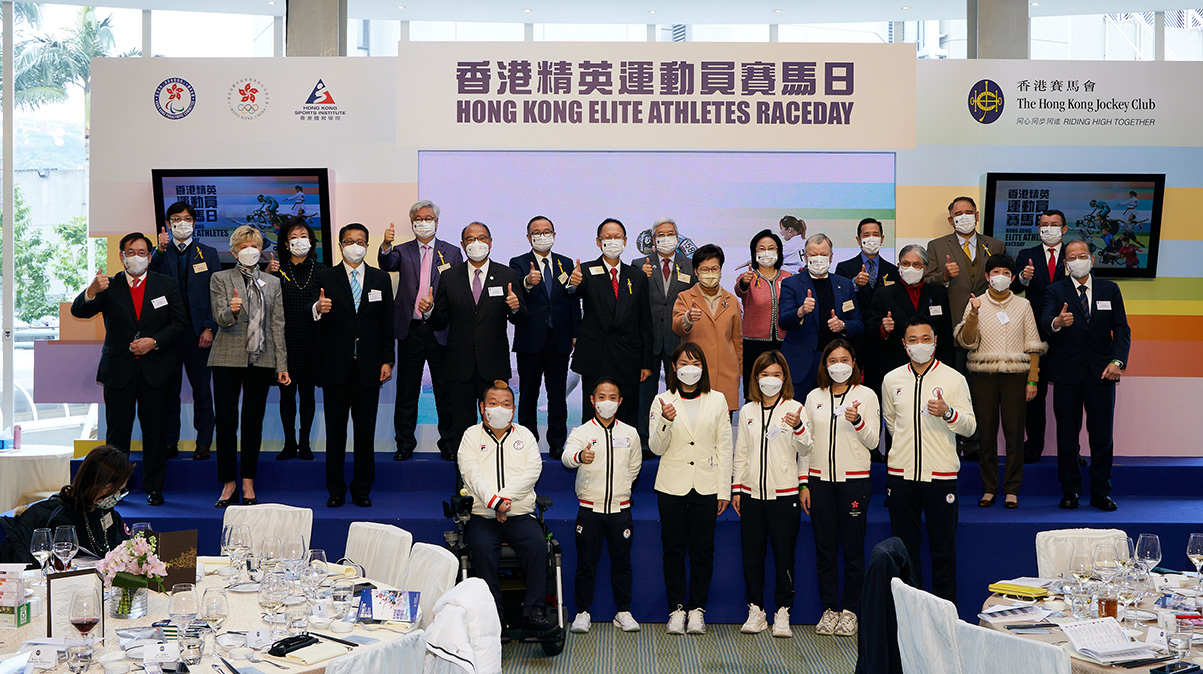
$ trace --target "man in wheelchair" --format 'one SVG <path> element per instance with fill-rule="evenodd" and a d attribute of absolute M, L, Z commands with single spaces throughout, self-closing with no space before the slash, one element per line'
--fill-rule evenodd
<path fill-rule="evenodd" d="M 498 568 L 503 543 L 509 543 L 521 561 L 526 575 L 526 590 L 523 606 L 523 629 L 538 633 L 548 632 L 556 628 L 544 616 L 548 555 L 543 530 L 533 514 L 536 504 L 535 485 L 541 475 L 542 461 L 536 440 L 529 430 L 512 422 L 515 408 L 513 392 L 504 381 L 497 380 L 485 390 L 479 407 L 483 422 L 466 430 L 459 445 L 458 462 L 465 489 L 473 498 L 472 515 L 465 527 L 464 537 L 476 576 L 486 581 L 497 603 L 499 616 L 503 616 Z"/>

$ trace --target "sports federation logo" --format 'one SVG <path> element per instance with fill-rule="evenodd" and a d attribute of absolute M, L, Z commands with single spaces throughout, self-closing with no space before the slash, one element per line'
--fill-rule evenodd
<path fill-rule="evenodd" d="M 319 79 L 300 108 L 294 111 L 294 118 L 304 122 L 342 122 L 346 117 L 347 111 L 337 105 L 331 90 L 325 84 L 323 80 Z"/>
<path fill-rule="evenodd" d="M 184 119 L 194 108 L 196 99 L 194 89 L 187 81 L 180 78 L 168 78 L 159 84 L 155 92 L 155 103 L 157 111 L 166 118 L 172 120 Z"/>
<path fill-rule="evenodd" d="M 269 102 L 268 92 L 262 82 L 253 78 L 244 78 L 236 81 L 231 85 L 227 95 L 227 100 L 232 114 L 241 119 L 250 120 L 260 117 L 265 111 Z"/>
<path fill-rule="evenodd" d="M 973 86 L 969 92 L 968 103 L 969 111 L 975 120 L 982 124 L 989 124 L 995 122 L 1001 115 L 1004 108 L 1004 96 L 998 84 L 988 79 L 982 79 Z"/>
<path fill-rule="evenodd" d="M 319 79 L 305 103 L 307 105 L 336 105 L 335 101 L 331 93 L 322 80 Z"/>

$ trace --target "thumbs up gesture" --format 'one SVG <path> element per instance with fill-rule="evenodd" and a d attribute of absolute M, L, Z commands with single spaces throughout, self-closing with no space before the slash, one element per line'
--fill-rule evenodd
<path fill-rule="evenodd" d="M 942 392 L 938 388 L 936 391 L 936 398 L 927 400 L 927 411 L 933 416 L 942 417 L 948 412 L 949 407 L 942 396 Z"/>
<path fill-rule="evenodd" d="M 535 287 L 542 281 L 542 277 L 541 273 L 533 261 L 530 264 L 530 270 L 526 278 L 526 284 L 530 287 Z"/>
<path fill-rule="evenodd" d="M 395 227 L 393 222 L 390 222 L 384 233 L 384 243 L 386 246 L 390 246 L 393 244 L 395 237 Z"/>
<path fill-rule="evenodd" d="M 583 275 L 581 269 L 580 259 L 578 258 L 572 273 L 569 279 L 569 286 L 579 286 L 583 279 Z"/>
<path fill-rule="evenodd" d="M 330 312 L 332 308 L 332 301 L 325 296 L 324 287 L 320 292 L 318 303 L 318 309 L 319 313 L 326 314 Z"/>
<path fill-rule="evenodd" d="M 98 269 L 94 278 L 88 288 L 88 294 L 94 298 L 98 293 L 106 290 L 109 286 L 110 280 L 104 272 L 103 269 Z"/>
<path fill-rule="evenodd" d="M 869 280 L 869 276 L 867 273 L 866 266 L 862 264 L 862 268 L 860 272 L 855 276 L 853 280 L 855 285 L 860 286 L 864 286 L 868 284 Z"/>
<path fill-rule="evenodd" d="M 738 282 L 741 288 L 748 288 L 755 279 L 755 273 L 750 265 L 749 269 L 741 275 Z"/>
<path fill-rule="evenodd" d="M 956 263 L 951 261 L 951 256 L 946 254 L 946 260 L 942 274 L 943 280 L 947 282 L 960 275 L 959 265 Z"/>
<path fill-rule="evenodd" d="M 507 288 L 506 305 L 512 310 L 517 310 L 520 306 L 518 297 L 514 292 L 512 288 L 512 283 L 507 284 Z"/>
<path fill-rule="evenodd" d="M 691 302 L 691 306 L 687 314 L 687 318 L 690 323 L 695 323 L 701 320 L 703 315 L 702 311 L 696 302 Z"/>
<path fill-rule="evenodd" d="M 797 410 L 783 414 L 782 421 L 787 425 L 796 430 L 802 426 L 801 413 L 802 408 L 800 406 Z"/>
<path fill-rule="evenodd" d="M 596 457 L 596 453 L 593 449 L 591 444 L 583 450 L 581 454 L 581 464 L 592 464 Z"/>
<path fill-rule="evenodd" d="M 170 245 L 172 236 L 168 230 L 159 231 L 158 238 L 158 248 L 160 252 L 165 251 L 168 245 Z"/>
<path fill-rule="evenodd" d="M 1029 280 L 1033 278 L 1035 268 L 1033 262 L 1029 259 L 1027 264 L 1020 274 L 1021 278 L 1025 280 Z"/>
<path fill-rule="evenodd" d="M 977 315 L 981 306 L 982 301 L 981 298 L 971 293 L 970 297 L 971 311 L 972 315 Z"/>
<path fill-rule="evenodd" d="M 799 318 L 803 318 L 814 310 L 815 302 L 812 291 L 808 289 L 806 298 L 803 302 L 798 313 Z"/>
<path fill-rule="evenodd" d="M 662 416 L 669 421 L 675 420 L 676 414 L 675 406 L 671 404 L 666 403 L 661 398 L 660 403 Z"/>
<path fill-rule="evenodd" d="M 650 261 L 650 256 L 646 258 L 642 267 L 642 270 L 646 275 L 649 279 L 653 275 L 654 269 Z"/>
<path fill-rule="evenodd" d="M 834 333 L 839 333 L 843 331 L 845 327 L 845 322 L 837 317 L 835 309 L 833 309 L 827 323 L 829 330 Z"/>
<path fill-rule="evenodd" d="M 857 418 L 860 416 L 858 409 L 860 405 L 860 401 L 855 401 L 846 407 L 844 417 L 849 423 L 855 423 Z"/>
<path fill-rule="evenodd" d="M 274 257 L 274 253 L 270 251 L 267 251 L 268 264 L 266 270 L 269 273 L 274 273 L 280 270 L 280 261 Z"/>
<path fill-rule="evenodd" d="M 1057 317 L 1055 317 L 1052 324 L 1055 329 L 1059 329 L 1073 325 L 1074 321 L 1074 315 L 1069 310 L 1066 302 Z"/>
<path fill-rule="evenodd" d="M 431 310 L 434 302 L 433 295 L 433 288 L 430 288 L 426 296 L 420 299 L 417 306 L 419 313 L 425 314 Z"/>
<path fill-rule="evenodd" d="M 243 301 L 240 297 L 236 288 L 233 291 L 233 296 L 230 300 L 229 306 L 231 311 L 236 315 L 242 307 Z"/>
<path fill-rule="evenodd" d="M 894 318 L 892 320 L 892 312 L 887 312 L 887 316 L 883 318 L 881 324 L 881 328 L 884 333 L 890 333 L 894 330 L 895 326 Z"/>

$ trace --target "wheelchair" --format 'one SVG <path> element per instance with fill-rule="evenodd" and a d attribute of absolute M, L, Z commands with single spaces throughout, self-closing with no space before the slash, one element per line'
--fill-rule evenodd
<path fill-rule="evenodd" d="M 507 544 L 502 545 L 499 567 L 502 603 L 502 644 L 517 641 L 524 643 L 539 643 L 547 656 L 555 656 L 562 652 L 565 645 L 566 633 L 563 603 L 562 552 L 561 546 L 544 521 L 544 513 L 553 503 L 547 496 L 537 496 L 535 517 L 543 532 L 547 550 L 546 601 L 544 617 L 556 627 L 541 634 L 518 628 L 505 628 L 507 624 L 518 625 L 522 622 L 523 600 L 526 589 L 524 569 L 514 550 Z M 465 527 L 471 516 L 473 497 L 461 493 L 443 503 L 445 516 L 453 520 L 456 529 L 444 533 L 446 547 L 460 559 L 459 582 L 469 577 L 472 564 L 464 536 Z"/>

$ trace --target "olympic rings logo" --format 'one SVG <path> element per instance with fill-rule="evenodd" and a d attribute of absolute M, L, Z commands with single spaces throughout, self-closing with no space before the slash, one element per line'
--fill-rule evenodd
<path fill-rule="evenodd" d="M 239 113 L 244 114 L 252 114 L 256 113 L 259 109 L 259 104 L 238 104 L 236 108 Z"/>

